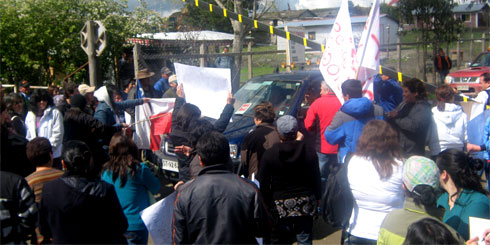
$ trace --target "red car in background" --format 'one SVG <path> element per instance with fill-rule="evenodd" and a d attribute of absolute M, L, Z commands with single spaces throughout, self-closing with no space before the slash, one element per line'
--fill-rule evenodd
<path fill-rule="evenodd" d="M 477 93 L 480 91 L 480 87 L 479 83 L 480 77 L 483 73 L 490 72 L 490 51 L 486 51 L 479 54 L 476 58 L 470 65 L 468 68 L 456 71 L 450 73 L 446 76 L 445 83 L 456 89 L 461 92 L 466 93 Z"/>

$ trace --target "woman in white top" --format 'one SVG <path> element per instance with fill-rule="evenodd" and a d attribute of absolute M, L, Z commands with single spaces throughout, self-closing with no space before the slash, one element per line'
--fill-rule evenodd
<path fill-rule="evenodd" d="M 365 125 L 358 142 L 356 151 L 348 163 L 348 170 L 347 175 L 355 202 L 348 231 L 350 235 L 347 240 L 347 244 L 376 244 L 380 227 L 386 215 L 391 211 L 403 207 L 404 197 L 402 174 L 403 164 L 401 157 L 401 148 L 399 144 L 397 132 L 385 121 L 377 120 L 371 120 Z"/>
<path fill-rule="evenodd" d="M 27 128 L 26 139 L 31 140 L 37 137 L 44 137 L 49 139 L 53 149 L 53 158 L 54 160 L 53 167 L 61 169 L 61 161 L 60 161 L 63 137 L 64 130 L 63 125 L 63 115 L 54 107 L 53 100 L 46 90 L 40 89 L 34 92 L 30 99 L 31 107 L 26 117 L 25 123 Z"/>

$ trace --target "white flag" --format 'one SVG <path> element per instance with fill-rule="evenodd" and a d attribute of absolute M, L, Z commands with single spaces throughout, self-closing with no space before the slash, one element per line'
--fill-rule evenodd
<path fill-rule="evenodd" d="M 372 100 L 374 99 L 373 88 L 373 77 L 379 73 L 379 56 L 380 52 L 379 25 L 380 21 L 379 4 L 379 0 L 374 0 L 370 13 L 363 31 L 357 51 L 356 63 L 359 68 L 357 77 L 362 83 L 364 96 Z"/>
<path fill-rule="evenodd" d="M 326 44 L 324 53 L 321 60 L 319 69 L 327 83 L 337 96 L 342 104 L 344 103 L 342 95 L 341 86 L 344 81 L 348 79 L 354 79 L 356 75 L 356 71 L 355 60 L 356 52 L 354 44 L 351 24 L 348 6 L 348 0 L 342 0 L 342 3 Z"/>

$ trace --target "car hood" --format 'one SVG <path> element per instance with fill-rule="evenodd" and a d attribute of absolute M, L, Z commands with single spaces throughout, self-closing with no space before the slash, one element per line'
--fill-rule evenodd
<path fill-rule="evenodd" d="M 478 77 L 482 74 L 488 72 L 490 72 L 490 67 L 471 67 L 469 68 L 468 68 L 452 72 L 448 74 L 449 76 L 456 77 Z"/>
<path fill-rule="evenodd" d="M 223 133 L 228 139 L 231 145 L 232 144 L 242 143 L 244 137 L 255 127 L 255 123 L 254 122 L 253 117 L 248 116 L 244 115 L 234 115 L 231 122 L 228 125 L 226 129 Z"/>

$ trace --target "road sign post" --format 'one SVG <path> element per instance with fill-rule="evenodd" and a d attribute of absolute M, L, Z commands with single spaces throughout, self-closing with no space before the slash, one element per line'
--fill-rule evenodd
<path fill-rule="evenodd" d="M 106 30 L 100 21 L 87 21 L 81 31 L 81 46 L 88 56 L 89 66 L 89 72 L 90 86 L 100 86 L 100 72 L 99 70 L 96 56 L 100 56 L 104 50 L 106 46 Z"/>

